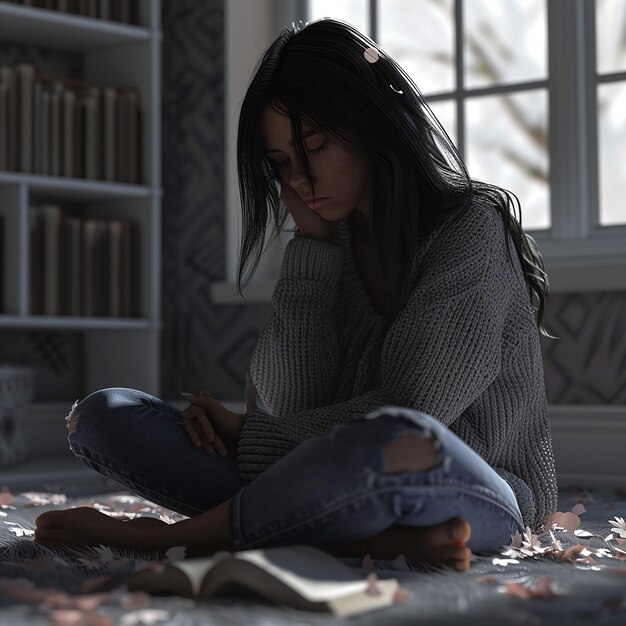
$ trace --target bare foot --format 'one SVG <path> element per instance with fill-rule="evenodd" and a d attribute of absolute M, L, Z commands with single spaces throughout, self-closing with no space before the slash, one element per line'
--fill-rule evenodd
<path fill-rule="evenodd" d="M 394 558 L 402 554 L 408 559 L 435 565 L 448 565 L 459 571 L 469 570 L 471 551 L 465 546 L 471 535 L 470 524 L 462 518 L 455 518 L 441 524 L 425 527 L 404 526 L 395 524 L 367 540 L 346 544 L 322 547 L 323 549 L 337 556 L 351 557 L 362 557 L 368 552 L 371 558 L 385 559 Z M 459 537 L 453 533 L 458 527 Z"/>

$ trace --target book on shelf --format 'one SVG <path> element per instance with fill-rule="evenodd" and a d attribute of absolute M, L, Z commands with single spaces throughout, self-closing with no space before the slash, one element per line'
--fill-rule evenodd
<path fill-rule="evenodd" d="M 69 177 L 75 176 L 76 167 L 73 147 L 75 144 L 74 136 L 75 130 L 75 111 L 76 93 L 70 90 L 63 91 L 62 110 L 62 154 L 61 175 Z"/>
<path fill-rule="evenodd" d="M 61 105 L 64 89 L 63 84 L 59 81 L 55 81 L 49 89 L 50 100 L 49 103 L 49 117 L 48 121 L 50 134 L 48 147 L 49 149 L 48 160 L 49 174 L 53 176 L 59 176 L 61 172 Z"/>
<path fill-rule="evenodd" d="M 24 172 L 33 172 L 32 154 L 33 132 L 32 124 L 33 116 L 33 100 L 32 96 L 33 92 L 34 76 L 35 71 L 33 65 L 23 63 L 16 65 L 16 71 L 19 107 L 19 133 L 18 147 L 19 169 Z"/>
<path fill-rule="evenodd" d="M 100 122 L 100 89 L 94 86 L 87 91 L 85 99 L 85 178 L 92 179 L 101 178 L 100 171 L 100 161 L 99 157 L 100 149 L 100 136 L 99 132 Z"/>
<path fill-rule="evenodd" d="M 396 578 L 374 580 L 361 576 L 351 567 L 321 549 L 306 544 L 232 552 L 220 552 L 213 556 L 180 560 L 171 560 L 164 564 L 156 564 L 120 578 L 107 580 L 91 588 L 91 592 L 112 590 L 123 584 L 131 591 L 142 590 L 154 595 L 176 595 L 191 598 L 258 596 L 273 603 L 302 611 L 331 613 L 337 617 L 347 617 L 394 605 L 396 592 L 400 587 Z"/>
<path fill-rule="evenodd" d="M 18 163 L 17 158 L 17 91 L 15 73 L 9 66 L 0 66 L 0 92 L 5 92 L 4 103 L 4 126 L 3 131 L 0 135 L 0 140 L 4 143 L 5 165 L 6 169 L 15 169 Z"/>
<path fill-rule="evenodd" d="M 117 118 L 116 113 L 117 91 L 113 88 L 109 87 L 105 87 L 102 92 L 103 102 L 102 138 L 103 144 L 103 179 L 107 181 L 114 181 L 116 178 L 116 146 L 118 143 L 116 135 L 116 122 Z"/>
<path fill-rule="evenodd" d="M 65 238 L 66 244 L 64 248 L 67 287 L 65 297 L 65 311 L 67 315 L 74 316 L 79 316 L 83 314 L 81 301 L 84 260 L 82 229 L 82 220 L 74 216 L 65 216 Z"/>
<path fill-rule="evenodd" d="M 64 269 L 62 261 L 62 251 L 64 247 L 64 242 L 62 224 L 62 212 L 59 206 L 43 205 L 37 208 L 43 221 L 44 240 L 43 245 L 43 312 L 46 315 L 62 315 L 62 291 L 65 284 L 63 278 Z"/>
<path fill-rule="evenodd" d="M 140 317 L 140 234 L 138 222 L 132 220 L 85 218 L 66 214 L 61 207 L 54 205 L 40 205 L 29 208 L 30 280 L 30 314 L 118 317 Z"/>
<path fill-rule="evenodd" d="M 31 208 L 28 213 L 29 235 L 29 304 L 30 314 L 40 313 L 43 309 L 43 301 L 42 297 L 43 291 L 43 260 L 42 256 L 43 250 L 43 229 L 40 225 L 39 220 L 39 213 Z"/>
<path fill-rule="evenodd" d="M 99 86 L 82 80 L 41 74 L 29 63 L 21 63 L 14 67 L 0 65 L 0 169 L 55 176 L 64 176 L 140 184 L 142 177 L 141 151 L 143 115 L 139 90 L 133 87 Z"/>

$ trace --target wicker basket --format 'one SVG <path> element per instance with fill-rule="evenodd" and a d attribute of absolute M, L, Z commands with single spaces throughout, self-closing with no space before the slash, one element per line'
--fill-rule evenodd
<path fill-rule="evenodd" d="M 24 366 L 0 364 L 0 467 L 5 467 L 26 460 L 27 453 L 24 426 L 26 412 L 33 396 L 34 376 L 35 372 L 32 368 Z"/>

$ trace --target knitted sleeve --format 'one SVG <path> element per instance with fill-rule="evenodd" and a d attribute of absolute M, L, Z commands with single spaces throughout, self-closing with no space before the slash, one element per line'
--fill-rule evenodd
<path fill-rule="evenodd" d="M 244 480 L 251 480 L 304 440 L 328 430 L 336 424 L 356 419 L 383 405 L 407 406 L 428 413 L 449 427 L 494 380 L 500 371 L 503 327 L 509 299 L 502 269 L 507 262 L 500 216 L 484 212 L 479 219 L 465 216 L 447 229 L 431 248 L 406 306 L 396 317 L 385 338 L 380 357 L 380 385 L 369 392 L 340 403 L 291 412 L 253 411 L 248 417 L 241 434 L 238 451 L 239 470 Z M 308 284 L 294 281 L 290 285 L 295 300 L 300 292 L 307 293 Z M 284 341 L 281 348 L 288 353 L 293 350 L 302 358 L 299 346 Z M 302 322 L 300 316 L 285 321 L 285 327 Z M 308 382 L 291 377 L 290 383 L 305 387 Z M 281 378 L 283 369 L 265 374 Z M 298 337 L 297 330 L 290 329 L 290 338 Z M 331 359 L 329 366 L 334 374 L 335 364 Z M 288 390 L 292 395 L 303 391 Z"/>
<path fill-rule="evenodd" d="M 273 316 L 262 331 L 251 358 L 250 373 L 257 395 L 257 406 L 275 415 L 296 414 L 302 410 L 320 407 L 330 403 L 334 394 L 340 359 L 336 321 L 333 314 L 333 308 L 337 299 L 337 286 L 344 264 L 344 249 L 332 243 L 303 237 L 296 233 L 285 248 L 280 274 L 272 295 Z"/>

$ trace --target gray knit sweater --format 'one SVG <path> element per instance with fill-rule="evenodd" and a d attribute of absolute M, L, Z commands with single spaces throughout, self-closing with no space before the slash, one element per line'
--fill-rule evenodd
<path fill-rule="evenodd" d="M 356 419 L 384 405 L 411 407 L 435 417 L 469 445 L 507 481 L 515 492 L 525 524 L 537 531 L 547 515 L 556 510 L 557 489 L 539 338 L 520 264 L 509 234 L 510 256 L 505 246 L 503 221 L 494 208 L 475 203 L 457 223 L 445 223 L 420 240 L 409 285 L 411 291 L 406 304 L 385 333 L 384 317 L 374 310 L 357 271 L 350 241 L 349 219 L 339 220 L 332 243 L 303 237 L 297 231 L 286 247 L 279 278 L 272 294 L 273 316 L 262 332 L 251 359 L 250 374 L 257 393 L 257 408 L 248 415 L 238 446 L 238 468 L 243 479 L 249 482 L 306 439 L 327 431 L 337 424 Z"/>

